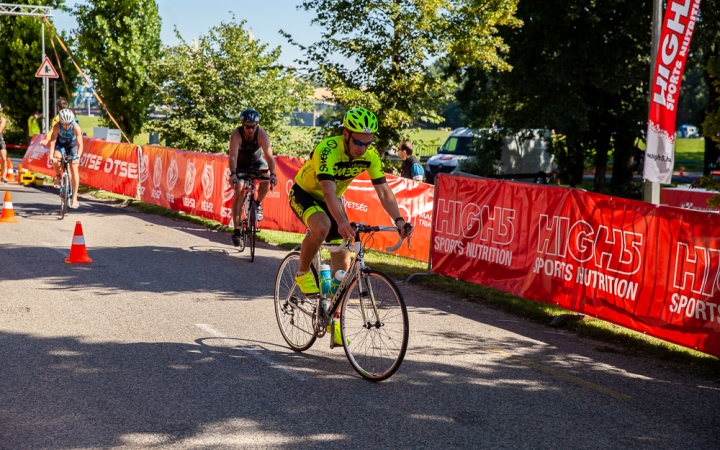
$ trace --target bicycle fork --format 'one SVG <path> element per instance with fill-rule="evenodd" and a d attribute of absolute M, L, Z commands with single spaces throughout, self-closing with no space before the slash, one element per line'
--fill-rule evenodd
<path fill-rule="evenodd" d="M 358 277 L 359 302 L 363 320 L 363 327 L 370 330 L 372 327 L 379 328 L 385 325 L 380 321 L 380 317 L 371 284 L 367 279 L 367 275 Z M 372 307 L 372 313 L 368 314 L 367 308 L 365 306 L 365 298 L 368 298 Z M 370 314 L 374 314 L 375 318 L 374 324 L 370 319 Z M 366 284 L 367 290 L 364 290 L 362 285 L 363 281 Z M 361 274 L 366 272 L 361 271 Z"/>

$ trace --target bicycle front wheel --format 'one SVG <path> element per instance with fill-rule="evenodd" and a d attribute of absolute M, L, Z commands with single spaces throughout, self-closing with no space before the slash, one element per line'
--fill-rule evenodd
<path fill-rule="evenodd" d="M 374 381 L 382 381 L 393 375 L 401 365 L 406 352 L 409 334 L 409 323 L 406 305 L 401 293 L 392 279 L 383 272 L 371 270 L 361 280 L 355 279 L 350 285 L 344 296 L 341 312 L 341 335 L 345 352 L 353 368 L 364 378 Z"/>
<path fill-rule="evenodd" d="M 70 188 L 69 177 L 64 172 L 61 177 L 59 194 L 61 203 L 60 208 L 60 220 L 62 220 L 67 212 L 69 198 L 68 191 Z"/>
<path fill-rule="evenodd" d="M 251 200 L 249 211 L 248 224 L 247 239 L 249 239 L 250 255 L 251 262 L 253 262 L 255 254 L 255 242 L 257 231 L 257 203 Z"/>
<path fill-rule="evenodd" d="M 275 285 L 274 300 L 277 322 L 284 339 L 293 350 L 300 351 L 306 350 L 312 346 L 316 338 L 313 325 L 313 314 L 315 310 L 314 300 L 307 298 L 300 290 L 295 281 L 295 277 L 300 265 L 300 252 L 291 252 L 283 260 L 277 273 Z"/>

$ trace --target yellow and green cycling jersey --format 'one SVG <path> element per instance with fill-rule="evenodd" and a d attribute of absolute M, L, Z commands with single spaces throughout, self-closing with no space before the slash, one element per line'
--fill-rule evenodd
<path fill-rule="evenodd" d="M 325 201 L 320 181 L 326 180 L 335 181 L 338 199 L 345 192 L 352 181 L 364 171 L 367 171 L 374 185 L 386 183 L 386 181 L 378 151 L 371 145 L 362 157 L 351 160 L 344 150 L 343 135 L 323 139 L 315 148 L 294 179 L 299 187 L 320 201 Z"/>

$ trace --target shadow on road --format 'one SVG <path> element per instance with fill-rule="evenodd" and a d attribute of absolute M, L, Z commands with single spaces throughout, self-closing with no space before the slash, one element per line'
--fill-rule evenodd
<path fill-rule="evenodd" d="M 320 447 L 335 444 L 347 448 L 413 448 L 434 447 L 495 448 L 499 447 L 556 448 L 558 432 L 568 448 L 713 448 L 717 434 L 712 431 L 720 415 L 710 401 L 679 412 L 673 397 L 621 401 L 543 373 L 512 359 L 494 356 L 472 364 L 447 365 L 436 361 L 405 361 L 400 373 L 386 383 L 374 384 L 355 377 L 339 349 L 337 358 L 296 354 L 269 344 L 232 339 L 204 338 L 192 344 L 170 343 L 92 343 L 73 338 L 45 338 L 21 334 L 0 333 L 0 356 L 3 362 L 0 383 L 0 448 L 81 448 L 123 446 L 134 448 L 165 445 L 193 448 L 236 448 L 262 446 L 277 448 Z M 629 378 L 620 373 L 605 374 L 605 383 L 616 381 L 622 391 L 647 388 L 646 381 Z M 509 339 L 498 349 L 512 352 L 520 342 Z M 475 344 L 472 353 L 485 352 L 482 341 Z M 532 358 L 542 361 L 545 355 L 538 348 Z"/>
<path fill-rule="evenodd" d="M 69 252 L 70 241 L 66 249 L 53 249 L 43 246 L 24 246 L 2 245 L 2 261 L 16 261 L 14 265 L 4 267 L 0 278 L 7 280 L 26 280 L 31 281 L 42 279 L 53 288 L 71 291 L 84 291 L 91 289 L 94 295 L 112 295 L 124 292 L 143 292 L 173 295 L 180 293 L 195 293 L 221 300 L 233 300 L 272 295 L 279 257 L 256 254 L 255 263 L 250 263 L 246 252 L 240 255 L 231 247 L 197 246 L 189 249 L 155 246 L 123 247 L 92 247 L 87 251 L 94 263 L 87 265 L 65 265 L 64 260 Z"/>

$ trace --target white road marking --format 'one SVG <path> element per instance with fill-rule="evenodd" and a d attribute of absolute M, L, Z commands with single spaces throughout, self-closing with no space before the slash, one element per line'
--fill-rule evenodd
<path fill-rule="evenodd" d="M 43 245 L 57 252 L 67 258 L 69 257 L 69 252 L 56 248 L 53 244 L 42 242 Z"/>
<path fill-rule="evenodd" d="M 280 370 L 300 381 L 306 381 L 305 377 L 299 374 L 291 367 L 278 364 L 270 358 L 257 351 L 265 349 L 259 345 L 249 346 L 242 346 L 238 345 L 236 348 L 246 353 L 256 359 L 262 362 L 271 368 L 275 368 Z M 219 338 L 227 338 L 226 335 L 206 324 L 194 324 L 199 328 Z"/>

